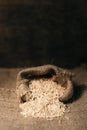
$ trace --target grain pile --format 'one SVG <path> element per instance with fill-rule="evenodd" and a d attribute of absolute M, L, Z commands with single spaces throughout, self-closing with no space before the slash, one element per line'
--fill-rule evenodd
<path fill-rule="evenodd" d="M 37 118 L 41 118 L 52 119 L 56 117 L 62 116 L 64 113 L 66 109 L 66 105 L 59 101 L 59 97 L 64 94 L 64 88 L 59 85 L 51 80 L 47 79 L 46 80 L 42 79 L 38 79 L 40 80 L 32 80 L 30 84 L 29 85 L 29 89 L 27 93 L 29 95 L 28 97 L 28 101 L 20 104 L 20 107 L 22 111 L 21 110 L 21 114 L 25 116 L 25 117 L 30 116 Z"/>

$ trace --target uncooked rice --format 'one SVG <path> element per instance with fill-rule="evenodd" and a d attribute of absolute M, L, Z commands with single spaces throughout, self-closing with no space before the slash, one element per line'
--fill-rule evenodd
<path fill-rule="evenodd" d="M 37 79 L 34 80 L 33 79 L 29 85 L 29 88 L 28 93 L 30 96 L 29 95 L 29 100 L 27 102 L 21 103 L 20 102 L 20 107 L 22 111 L 21 110 L 21 114 L 25 117 L 32 116 L 30 117 L 40 118 L 53 119 L 57 117 L 59 117 L 63 115 L 66 109 L 66 105 L 63 103 L 59 101 L 59 97 L 64 94 L 64 88 L 60 86 L 62 85 L 56 83 L 53 81 L 49 79 L 44 80 L 44 79 L 35 80 Z"/>

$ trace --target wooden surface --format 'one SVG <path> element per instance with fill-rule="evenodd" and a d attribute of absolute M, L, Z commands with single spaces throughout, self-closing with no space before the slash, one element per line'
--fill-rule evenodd
<path fill-rule="evenodd" d="M 73 79 L 77 85 L 76 85 L 74 89 L 75 89 L 74 95 L 71 101 L 68 103 L 67 104 L 71 109 L 69 113 L 67 111 L 65 114 L 62 120 L 57 119 L 48 121 L 47 120 L 30 118 L 25 118 L 20 115 L 20 110 L 18 106 L 18 103 L 15 92 L 15 88 L 16 76 L 17 74 L 20 69 L 0 69 L 0 129 L 3 130 L 87 130 L 87 92 L 87 72 L 86 68 L 77 67 L 79 68 L 74 68 L 72 71 L 76 73 L 76 77 Z"/>

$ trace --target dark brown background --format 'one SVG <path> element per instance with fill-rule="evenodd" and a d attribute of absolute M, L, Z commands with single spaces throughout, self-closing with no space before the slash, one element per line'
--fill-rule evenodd
<path fill-rule="evenodd" d="M 87 31 L 87 1 L 85 0 L 72 0 L 74 1 L 68 0 L 16 0 L 14 1 L 10 0 L 0 0 L 0 67 L 22 67 L 40 65 L 48 63 L 54 64 L 65 67 L 71 67 L 82 64 L 83 63 L 87 63 Z"/>
<path fill-rule="evenodd" d="M 87 0 L 0 0 L 0 129 L 3 130 L 87 130 L 87 66 L 86 68 L 87 60 L 87 4 Z M 34 66 L 39 65 L 46 64 L 49 63 L 54 64 L 66 68 L 70 68 L 72 72 L 74 72 L 76 76 L 72 79 L 75 83 L 74 88 L 74 94 L 70 102 L 67 103 L 67 106 L 70 107 L 70 113 L 66 112 L 61 121 L 60 118 L 51 121 L 43 119 L 35 119 L 30 117 L 26 119 L 22 116 L 21 116 L 18 102 L 15 91 L 16 85 L 16 78 L 19 71 L 23 67 Z M 81 66 L 79 65 L 84 64 Z"/>

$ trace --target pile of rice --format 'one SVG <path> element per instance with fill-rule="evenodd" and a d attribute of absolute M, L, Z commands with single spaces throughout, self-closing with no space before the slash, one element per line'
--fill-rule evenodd
<path fill-rule="evenodd" d="M 59 117 L 63 115 L 66 109 L 66 105 L 59 101 L 59 97 L 64 94 L 64 88 L 60 85 L 56 83 L 49 79 L 43 80 L 45 79 L 40 79 L 38 80 L 32 80 L 30 84 L 29 83 L 29 88 L 28 93 L 29 97 L 28 101 L 20 104 L 20 107 L 22 111 L 21 112 L 22 115 L 26 117 L 29 116 L 35 117 L 36 118 L 40 118 L 53 119 L 57 117 Z"/>

